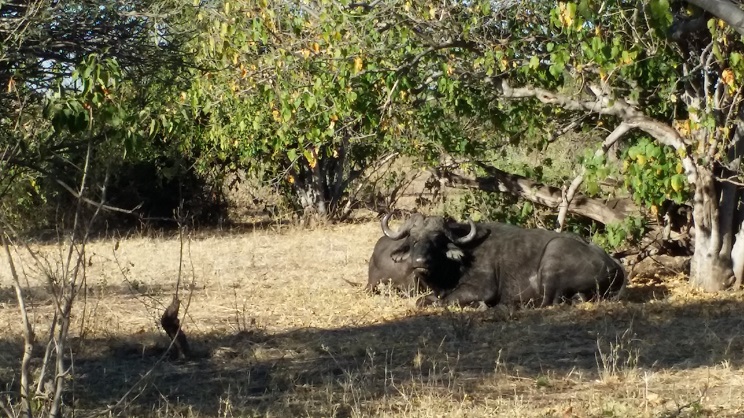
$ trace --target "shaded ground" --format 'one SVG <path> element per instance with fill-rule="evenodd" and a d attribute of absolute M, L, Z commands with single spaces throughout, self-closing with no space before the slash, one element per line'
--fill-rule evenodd
<path fill-rule="evenodd" d="M 128 415 L 151 416 L 572 416 L 742 416 L 744 409 L 742 368 L 744 360 L 744 294 L 700 295 L 692 292 L 678 279 L 641 278 L 631 289 L 629 301 L 520 311 L 415 309 L 412 299 L 365 295 L 345 282 L 365 282 L 367 258 L 379 233 L 376 223 L 311 230 L 257 231 L 251 234 L 201 238 L 185 248 L 190 255 L 181 289 L 195 289 L 183 324 L 195 350 L 204 356 L 195 360 L 157 363 L 167 342 L 156 323 L 174 288 L 180 246 L 177 240 L 139 238 L 121 241 L 115 253 L 113 242 L 100 241 L 91 246 L 90 287 L 85 311 L 75 313 L 74 380 L 65 402 L 82 410 L 100 409 L 115 403 L 132 385 L 138 385 L 129 400 L 116 411 Z M 21 350 L 15 303 L 6 291 L 8 282 L 0 284 L 0 392 L 12 388 Z M 27 268 L 33 292 L 33 321 L 42 337 L 52 311 L 38 278 Z M 140 385 L 137 381 L 153 370 Z M 1 266 L 2 281 L 8 277 Z"/>

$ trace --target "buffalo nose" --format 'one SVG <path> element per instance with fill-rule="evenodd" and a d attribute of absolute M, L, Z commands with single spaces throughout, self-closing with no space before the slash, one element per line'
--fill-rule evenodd
<path fill-rule="evenodd" d="M 426 263 L 426 258 L 424 257 L 415 257 L 413 261 L 413 264 L 416 266 L 424 266 Z"/>

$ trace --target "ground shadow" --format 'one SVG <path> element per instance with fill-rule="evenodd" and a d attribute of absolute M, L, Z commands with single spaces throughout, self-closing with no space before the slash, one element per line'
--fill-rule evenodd
<path fill-rule="evenodd" d="M 88 284 L 83 288 L 85 293 L 82 292 L 78 293 L 78 297 L 103 297 L 112 296 L 125 298 L 130 297 L 153 296 L 161 295 L 166 291 L 170 291 L 172 287 L 158 284 L 150 284 L 137 281 L 133 281 L 122 284 Z M 24 300 L 27 304 L 40 305 L 49 305 L 53 304 L 54 299 L 47 286 L 24 286 L 23 291 Z M 2 305 L 14 307 L 18 305 L 18 301 L 15 289 L 11 284 L 7 286 L 0 286 L 0 305 Z"/>
<path fill-rule="evenodd" d="M 334 411 L 327 410 L 329 399 L 351 392 L 352 399 L 373 400 L 397 392 L 394 386 L 415 383 L 451 390 L 454 383 L 467 392 L 468 386 L 501 374 L 516 374 L 529 380 L 551 373 L 564 374 L 579 371 L 591 377 L 610 367 L 628 365 L 646 370 L 688 369 L 728 362 L 735 367 L 744 364 L 744 301 L 723 300 L 691 302 L 682 306 L 659 303 L 606 303 L 595 309 L 570 306 L 508 312 L 504 310 L 458 311 L 429 310 L 393 321 L 371 325 L 334 329 L 300 329 L 273 335 L 259 330 L 223 335 L 192 335 L 192 346 L 200 355 L 191 360 L 156 363 L 166 343 L 163 335 L 138 335 L 125 339 L 88 340 L 74 343 L 74 383 L 66 401 L 85 411 L 111 405 L 151 368 L 155 370 L 133 394 L 137 397 L 126 405 L 128 413 L 146 414 L 166 404 L 172 409 L 212 416 L 225 409 L 228 399 L 232 413 L 286 414 L 318 416 L 351 414 L 340 401 Z M 20 341 L 0 341 L 1 391 L 12 387 L 21 349 Z"/>

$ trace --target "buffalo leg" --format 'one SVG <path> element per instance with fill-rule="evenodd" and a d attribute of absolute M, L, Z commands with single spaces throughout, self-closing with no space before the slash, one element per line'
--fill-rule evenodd
<path fill-rule="evenodd" d="M 554 286 L 549 283 L 543 285 L 543 295 L 542 302 L 539 307 L 545 307 L 549 306 L 553 304 L 558 304 L 557 301 L 559 301 L 560 297 L 555 286 Z"/>
<path fill-rule="evenodd" d="M 494 299 L 496 293 L 491 290 L 481 288 L 465 283 L 458 286 L 439 300 L 437 304 L 442 306 L 453 305 L 467 306 L 472 305 L 477 305 L 481 302 L 489 302 Z"/>

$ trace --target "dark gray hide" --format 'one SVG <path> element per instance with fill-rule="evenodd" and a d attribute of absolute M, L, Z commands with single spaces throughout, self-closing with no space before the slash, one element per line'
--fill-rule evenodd
<path fill-rule="evenodd" d="M 617 298 L 625 287 L 626 275 L 623 267 L 600 248 L 569 235 L 541 229 L 526 229 L 510 225 L 497 223 L 470 224 L 473 228 L 465 236 L 440 217 L 428 217 L 418 224 L 394 233 L 383 223 L 383 229 L 391 238 L 406 239 L 409 243 L 410 264 L 416 276 L 435 292 L 418 300 L 417 305 L 477 304 L 482 301 L 489 305 L 533 303 L 540 306 L 555 304 L 576 297 L 583 299 Z"/>
<path fill-rule="evenodd" d="M 418 291 L 425 291 L 426 287 L 413 275 L 413 269 L 408 260 L 410 244 L 408 240 L 402 239 L 393 239 L 383 235 L 376 243 L 369 261 L 367 292 L 378 293 L 378 284 L 389 284 L 395 289 L 405 294 L 411 295 Z M 405 230 L 424 220 L 422 214 L 413 214 L 400 229 Z M 383 219 L 383 223 L 387 224 L 391 214 L 387 214 Z"/>

